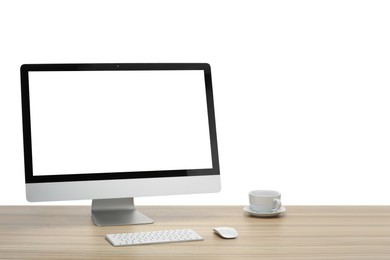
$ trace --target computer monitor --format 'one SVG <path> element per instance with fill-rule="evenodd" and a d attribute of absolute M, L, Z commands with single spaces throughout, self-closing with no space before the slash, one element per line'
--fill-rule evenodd
<path fill-rule="evenodd" d="M 92 199 L 92 216 L 95 224 L 100 226 L 148 223 L 153 223 L 151 219 L 137 211 L 134 206 L 133 197 L 219 192 L 220 188 L 220 178 L 210 65 L 203 63 L 147 63 L 137 64 L 128 64 L 26 64 L 21 66 L 21 85 L 26 189 L 27 200 L 31 202 Z"/>

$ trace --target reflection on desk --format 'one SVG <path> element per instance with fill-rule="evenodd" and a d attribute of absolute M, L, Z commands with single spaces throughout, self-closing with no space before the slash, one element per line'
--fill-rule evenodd
<path fill-rule="evenodd" d="M 248 216 L 243 210 L 243 206 L 151 206 L 137 207 L 144 213 L 154 219 L 155 223 L 148 225 L 97 227 L 92 222 L 89 206 L 0 206 L 0 259 L 156 259 L 160 260 L 171 259 L 304 259 L 390 259 L 390 206 L 286 206 L 287 210 L 282 216 L 274 218 L 257 218 Z M 191 228 L 204 237 L 204 241 L 137 246 L 114 248 L 104 238 L 105 234 L 114 233 L 148 231 L 181 228 Z M 230 240 L 222 239 L 213 232 L 212 228 L 218 226 L 232 226 L 240 233 L 237 239 Z"/>

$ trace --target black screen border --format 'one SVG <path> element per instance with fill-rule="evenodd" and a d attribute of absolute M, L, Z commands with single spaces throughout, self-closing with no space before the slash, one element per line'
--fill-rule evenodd
<path fill-rule="evenodd" d="M 212 89 L 211 70 L 209 63 L 75 63 L 73 64 L 23 64 L 20 69 L 21 83 L 22 114 L 23 128 L 24 161 L 25 165 L 25 183 L 32 183 L 58 182 L 81 181 L 89 181 L 131 179 L 148 178 L 181 177 L 189 176 L 218 175 L 220 174 L 218 155 L 213 93 Z M 151 70 L 202 70 L 204 71 L 207 106 L 209 125 L 210 141 L 212 160 L 212 168 L 208 169 L 192 169 L 149 171 L 119 172 L 71 174 L 63 175 L 52 175 L 34 176 L 33 169 L 33 157 L 32 152 L 31 129 L 29 83 L 28 72 L 33 71 L 116 71 L 119 70 L 140 70 L 144 71 Z"/>

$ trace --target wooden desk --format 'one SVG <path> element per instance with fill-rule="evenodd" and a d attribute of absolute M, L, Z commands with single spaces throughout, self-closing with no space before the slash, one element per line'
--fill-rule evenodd
<path fill-rule="evenodd" d="M 243 213 L 242 206 L 174 206 L 138 207 L 141 211 L 154 219 L 155 224 L 112 227 L 96 227 L 91 220 L 90 206 L 0 206 L 0 259 L 155 259 L 159 260 L 170 259 L 326 259 L 390 259 L 390 206 L 286 206 L 287 210 L 285 216 L 274 218 L 252 218 Z M 114 233 L 159 230 L 177 228 L 191 228 L 204 237 L 205 241 L 136 246 L 116 248 L 111 246 L 104 238 L 105 233 Z M 212 232 L 212 228 L 217 226 L 231 226 L 236 228 L 240 236 L 233 240 L 223 240 Z"/>

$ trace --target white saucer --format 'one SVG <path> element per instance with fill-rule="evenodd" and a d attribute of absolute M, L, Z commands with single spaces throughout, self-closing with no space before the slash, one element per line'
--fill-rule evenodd
<path fill-rule="evenodd" d="M 252 216 L 259 217 L 270 217 L 277 216 L 285 212 L 286 210 L 286 208 L 282 206 L 279 210 L 270 212 L 262 212 L 254 211 L 254 210 L 249 207 L 251 206 L 246 206 L 242 209 Z"/>

